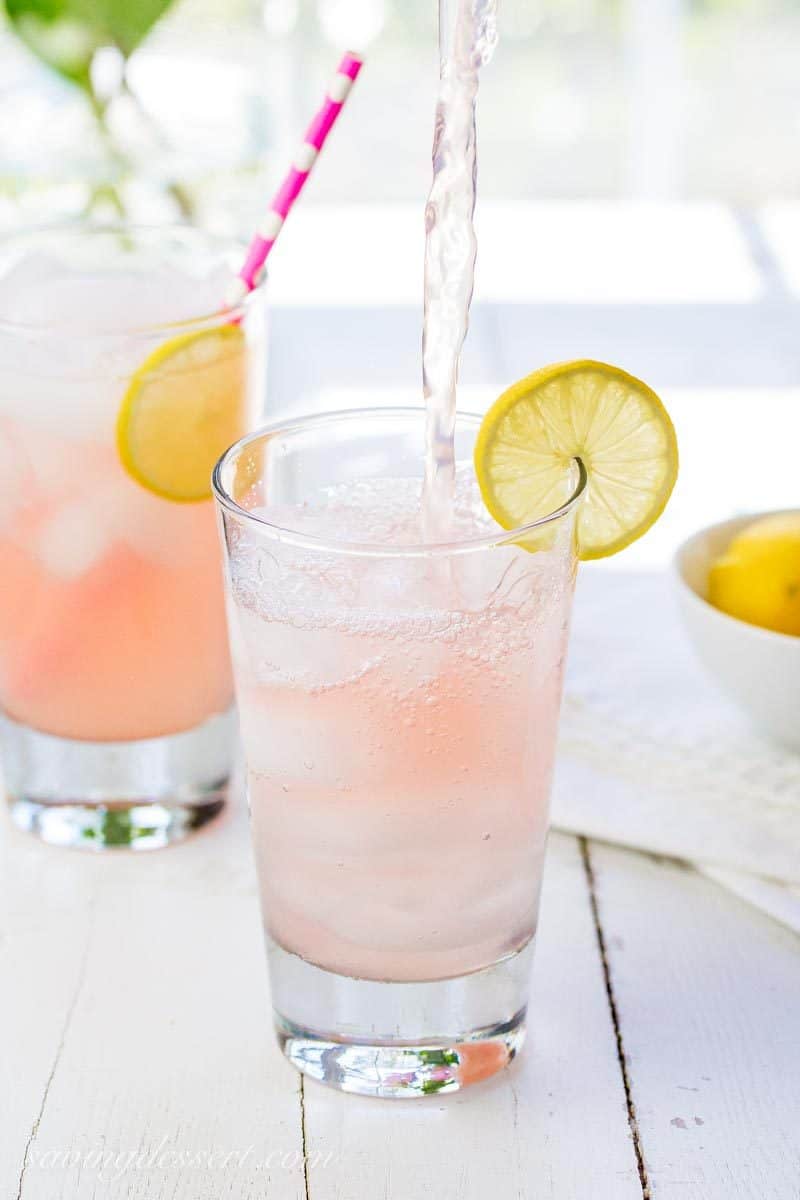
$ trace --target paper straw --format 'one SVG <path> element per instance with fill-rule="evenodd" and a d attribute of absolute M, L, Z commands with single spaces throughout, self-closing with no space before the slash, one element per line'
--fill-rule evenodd
<path fill-rule="evenodd" d="M 258 284 L 263 268 L 287 217 L 302 191 L 323 146 L 340 113 L 363 64 L 363 59 L 349 51 L 343 57 L 322 104 L 306 131 L 302 145 L 280 187 L 272 200 L 265 218 L 252 240 L 242 267 L 233 281 L 226 298 L 229 305 L 236 305 Z"/>

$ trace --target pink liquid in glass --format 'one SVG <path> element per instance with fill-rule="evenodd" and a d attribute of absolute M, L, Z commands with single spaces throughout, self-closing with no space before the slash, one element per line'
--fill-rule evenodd
<path fill-rule="evenodd" d="M 445 585 L 427 563 L 349 558 L 333 561 L 275 545 L 268 556 L 235 562 L 231 619 L 255 846 L 268 932 L 279 946 L 340 975 L 377 980 L 416 981 L 458 976 L 478 970 L 523 948 L 535 931 L 572 581 L 570 556 L 562 551 L 536 553 L 512 545 L 453 561 Z M 400 542 L 420 511 L 390 513 L 404 481 L 355 485 L 364 504 L 373 490 L 385 534 Z M 325 513 L 310 505 L 317 527 L 344 530 L 354 514 L 334 505 Z"/>
<path fill-rule="evenodd" d="M 201 244 L 189 246 L 186 270 L 168 262 L 169 236 L 144 238 L 110 231 L 105 236 L 75 235 L 83 256 L 78 266 L 56 253 L 67 233 L 22 258 L 0 280 L 0 712 L 30 730 L 81 741 L 131 741 L 184 732 L 229 709 L 233 700 L 217 534 L 212 500 L 184 504 L 155 494 L 128 475 L 117 447 L 117 419 L 133 376 L 165 342 L 195 330 L 194 315 L 218 311 L 229 269 L 214 258 L 205 266 Z M 241 433 L 260 404 L 260 335 L 243 322 L 248 368 L 247 399 L 239 386 L 229 400 L 242 414 Z M 203 366 L 176 369 L 167 358 L 157 369 L 185 394 L 201 384 Z M 201 327 L 226 322 L 212 315 Z"/>
<path fill-rule="evenodd" d="M 0 597 L 0 702 L 7 715 L 23 725 L 63 737 L 97 741 L 147 738 L 186 730 L 231 706 L 232 692 L 220 581 L 219 550 L 211 502 L 181 506 L 152 496 L 125 475 L 113 447 L 96 441 L 67 440 L 11 420 L 0 421 L 0 439 L 13 464 L 14 495 L 5 497 L 0 508 L 0 560 L 4 566 Z"/>

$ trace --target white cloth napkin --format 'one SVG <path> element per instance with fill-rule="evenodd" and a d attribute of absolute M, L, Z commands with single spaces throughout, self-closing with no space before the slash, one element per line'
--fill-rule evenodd
<path fill-rule="evenodd" d="M 554 794 L 553 823 L 563 830 L 690 861 L 723 886 L 800 932 L 800 757 L 764 740 L 726 699 L 696 661 L 678 620 L 673 582 L 667 573 L 636 573 L 591 567 L 582 569 L 577 595 Z"/>

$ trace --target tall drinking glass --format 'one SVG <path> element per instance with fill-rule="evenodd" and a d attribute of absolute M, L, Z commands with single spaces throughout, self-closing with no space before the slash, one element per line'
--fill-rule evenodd
<path fill-rule="evenodd" d="M 425 421 L 421 410 L 370 410 L 298 420 L 244 438 L 222 458 L 214 477 L 227 558 L 231 641 L 246 759 L 252 831 L 260 883 L 276 1028 L 284 1053 L 301 1071 L 344 1090 L 383 1096 L 409 1096 L 459 1088 L 504 1067 L 522 1042 L 548 819 L 548 802 L 575 568 L 574 519 L 584 480 L 578 463 L 552 515 L 510 534 L 495 527 L 481 505 L 470 461 L 479 420 L 462 416 L 456 431 L 457 479 L 452 541 L 428 545 L 421 536 L 420 505 Z"/>
<path fill-rule="evenodd" d="M 237 260 L 237 248 L 191 230 L 69 226 L 0 242 L 0 748 L 5 786 L 15 823 L 61 845 L 150 847 L 166 844 L 212 817 L 223 805 L 232 749 L 233 695 L 210 475 L 219 444 L 208 461 L 206 494 L 186 491 L 187 462 L 196 466 L 208 449 L 209 395 L 222 426 L 240 437 L 261 407 L 264 331 L 263 297 L 255 293 L 237 311 L 219 313 L 226 285 Z M 119 423 L 126 405 L 141 404 L 140 446 L 129 445 Z M 151 479 L 139 463 L 155 452 L 163 471 Z M 181 437 L 181 452 L 172 460 L 158 449 Z"/>

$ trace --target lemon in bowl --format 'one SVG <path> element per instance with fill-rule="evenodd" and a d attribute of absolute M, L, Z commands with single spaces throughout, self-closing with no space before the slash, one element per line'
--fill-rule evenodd
<path fill-rule="evenodd" d="M 708 527 L 689 538 L 676 552 L 675 567 L 681 616 L 697 656 L 717 683 L 766 737 L 800 752 L 800 596 L 795 596 L 795 586 L 800 584 L 800 510 L 742 516 Z"/>
<path fill-rule="evenodd" d="M 748 523 L 736 534 L 723 554 L 712 563 L 709 575 L 708 599 L 713 605 L 729 615 L 759 627 L 800 637 L 800 513 L 786 512 L 766 515 Z"/>

